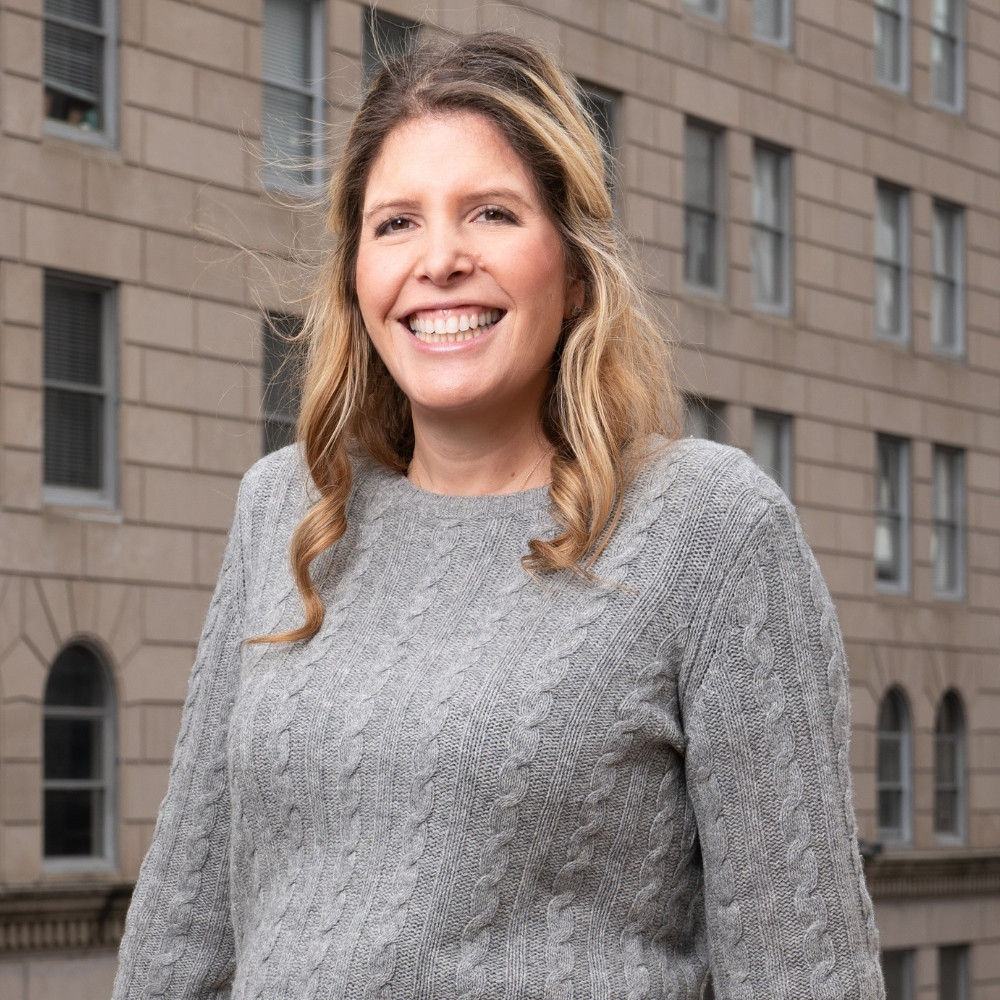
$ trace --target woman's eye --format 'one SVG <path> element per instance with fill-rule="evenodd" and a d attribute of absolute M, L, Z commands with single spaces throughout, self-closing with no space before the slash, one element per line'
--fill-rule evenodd
<path fill-rule="evenodd" d="M 487 222 L 509 222 L 513 221 L 513 216 L 505 209 L 494 206 L 490 206 L 481 210 L 479 214 L 482 219 Z"/>
<path fill-rule="evenodd" d="M 376 231 L 377 236 L 404 231 L 409 227 L 409 221 L 406 217 L 400 216 L 387 219 L 379 225 Z"/>

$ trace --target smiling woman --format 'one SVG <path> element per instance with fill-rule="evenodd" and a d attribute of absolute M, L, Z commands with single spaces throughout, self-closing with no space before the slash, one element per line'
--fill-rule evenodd
<path fill-rule="evenodd" d="M 495 998 L 704 998 L 711 979 L 717 997 L 870 998 L 882 995 L 873 917 L 858 858 L 847 752 L 849 703 L 843 649 L 831 600 L 785 495 L 739 451 L 674 437 L 664 340 L 649 318 L 627 243 L 615 234 L 599 142 L 571 83 L 540 48 L 510 35 L 490 33 L 424 43 L 380 72 L 357 113 L 331 193 L 335 245 L 305 326 L 311 355 L 297 443 L 267 456 L 245 476 L 220 580 L 198 652 L 167 793 L 128 917 L 114 999 Z"/>

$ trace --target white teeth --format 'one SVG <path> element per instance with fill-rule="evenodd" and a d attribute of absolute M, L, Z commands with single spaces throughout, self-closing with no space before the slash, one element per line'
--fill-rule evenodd
<path fill-rule="evenodd" d="M 411 331 L 417 338 L 426 343 L 451 343 L 474 339 L 486 328 L 497 322 L 502 314 L 502 310 L 485 310 L 479 313 L 452 315 L 447 317 L 423 318 L 411 316 L 408 324 Z"/>

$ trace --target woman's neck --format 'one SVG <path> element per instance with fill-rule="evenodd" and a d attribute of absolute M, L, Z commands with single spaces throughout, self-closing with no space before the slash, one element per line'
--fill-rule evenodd
<path fill-rule="evenodd" d="M 550 481 L 550 464 L 553 450 L 537 421 L 512 424 L 508 419 L 502 427 L 473 427 L 458 420 L 451 423 L 418 421 L 414 421 L 415 448 L 408 472 L 409 479 L 422 489 L 437 493 L 468 496 L 511 493 L 544 485 Z"/>

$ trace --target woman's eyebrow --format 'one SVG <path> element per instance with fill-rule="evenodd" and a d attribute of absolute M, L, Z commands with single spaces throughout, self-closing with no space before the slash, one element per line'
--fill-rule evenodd
<path fill-rule="evenodd" d="M 497 201 L 515 203 L 518 207 L 525 209 L 530 207 L 530 202 L 521 194 L 513 188 L 505 187 L 498 187 L 482 190 L 478 190 L 463 196 L 460 200 L 462 205 L 470 205 L 475 203 Z M 420 202 L 414 199 L 398 198 L 390 198 L 373 203 L 363 214 L 363 221 L 368 222 L 373 217 L 392 211 L 414 211 L 420 207 Z"/>

